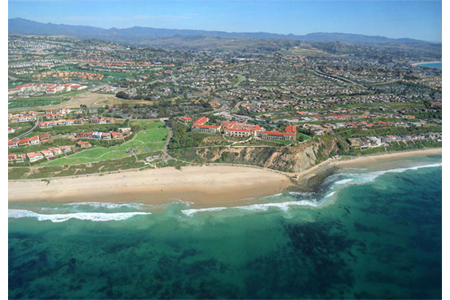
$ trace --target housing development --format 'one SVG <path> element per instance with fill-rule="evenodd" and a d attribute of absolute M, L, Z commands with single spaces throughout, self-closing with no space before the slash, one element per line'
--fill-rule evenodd
<path fill-rule="evenodd" d="M 442 70 L 417 66 L 413 63 L 442 59 L 440 46 L 408 46 L 393 49 L 384 45 L 363 46 L 340 43 L 305 42 L 289 44 L 282 40 L 274 40 L 275 47 L 263 45 L 193 50 L 168 49 L 63 37 L 21 36 L 9 35 L 8 62 L 8 158 L 10 179 L 45 178 L 117 171 L 127 169 L 141 169 L 219 163 L 247 164 L 288 172 L 295 172 L 309 168 L 331 157 L 339 158 L 442 146 Z"/>

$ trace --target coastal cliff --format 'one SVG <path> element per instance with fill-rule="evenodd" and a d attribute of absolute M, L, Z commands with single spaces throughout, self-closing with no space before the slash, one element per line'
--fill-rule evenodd
<path fill-rule="evenodd" d="M 317 137 L 304 143 L 299 144 L 295 146 L 277 147 L 216 147 L 186 150 L 182 154 L 183 158 L 190 161 L 205 163 L 228 163 L 253 165 L 281 171 L 295 173 L 304 171 L 318 164 L 334 154 L 336 154 L 340 151 L 339 144 L 340 140 L 335 137 Z M 176 158 L 181 158 L 179 154 L 175 153 Z"/>

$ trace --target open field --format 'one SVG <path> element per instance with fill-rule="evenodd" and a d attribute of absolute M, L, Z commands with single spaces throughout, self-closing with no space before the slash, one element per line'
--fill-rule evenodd
<path fill-rule="evenodd" d="M 11 101 L 9 112 L 16 112 L 23 111 L 25 106 L 28 110 L 43 110 L 69 108 L 77 108 L 81 105 L 86 105 L 89 107 L 99 107 L 107 105 L 114 105 L 126 103 L 129 104 L 137 104 L 135 103 L 144 104 L 142 103 L 149 104 L 152 102 L 139 100 L 131 100 L 117 99 L 114 95 L 87 91 L 77 92 L 75 94 L 66 94 L 58 96 L 39 97 L 26 99 L 16 100 Z M 56 104 L 47 104 L 53 101 L 58 103 Z M 68 101 L 62 101 L 66 98 L 70 98 Z M 17 102 L 16 107 L 14 107 L 14 102 Z"/>
<path fill-rule="evenodd" d="M 123 158 L 132 155 L 126 152 L 129 149 L 136 149 L 138 154 L 145 152 L 149 152 L 158 151 L 162 149 L 166 143 L 166 139 L 168 134 L 168 129 L 164 127 L 164 123 L 159 121 L 137 121 L 135 122 L 131 122 L 131 125 L 140 125 L 142 129 L 136 136 L 135 138 L 118 146 L 110 147 L 108 148 L 102 147 L 84 150 L 79 153 L 48 162 L 46 166 L 56 166 L 89 163 L 97 161 L 103 161 Z"/>

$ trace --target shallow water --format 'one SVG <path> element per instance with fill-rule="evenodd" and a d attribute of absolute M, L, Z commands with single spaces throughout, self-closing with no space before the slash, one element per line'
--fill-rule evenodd
<path fill-rule="evenodd" d="M 420 299 L 441 297 L 442 253 L 442 174 L 441 155 L 399 161 L 386 167 L 369 166 L 364 169 L 352 169 L 327 177 L 318 193 L 288 193 L 261 198 L 259 204 L 244 202 L 234 207 L 203 207 L 181 201 L 172 201 L 159 207 L 140 203 L 68 203 L 9 203 L 9 298 L 87 298 L 91 299 L 152 298 L 251 298 L 257 299 L 334 298 Z"/>

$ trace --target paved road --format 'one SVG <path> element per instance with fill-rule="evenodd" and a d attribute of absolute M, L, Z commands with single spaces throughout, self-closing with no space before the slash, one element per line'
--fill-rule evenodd
<path fill-rule="evenodd" d="M 24 136 L 28 135 L 30 133 L 36 128 L 38 123 L 42 122 L 42 117 L 39 117 L 37 122 L 36 123 L 34 127 L 33 127 L 28 131 L 24 133 L 22 133 L 22 134 L 11 139 L 12 140 L 17 140 Z"/>

